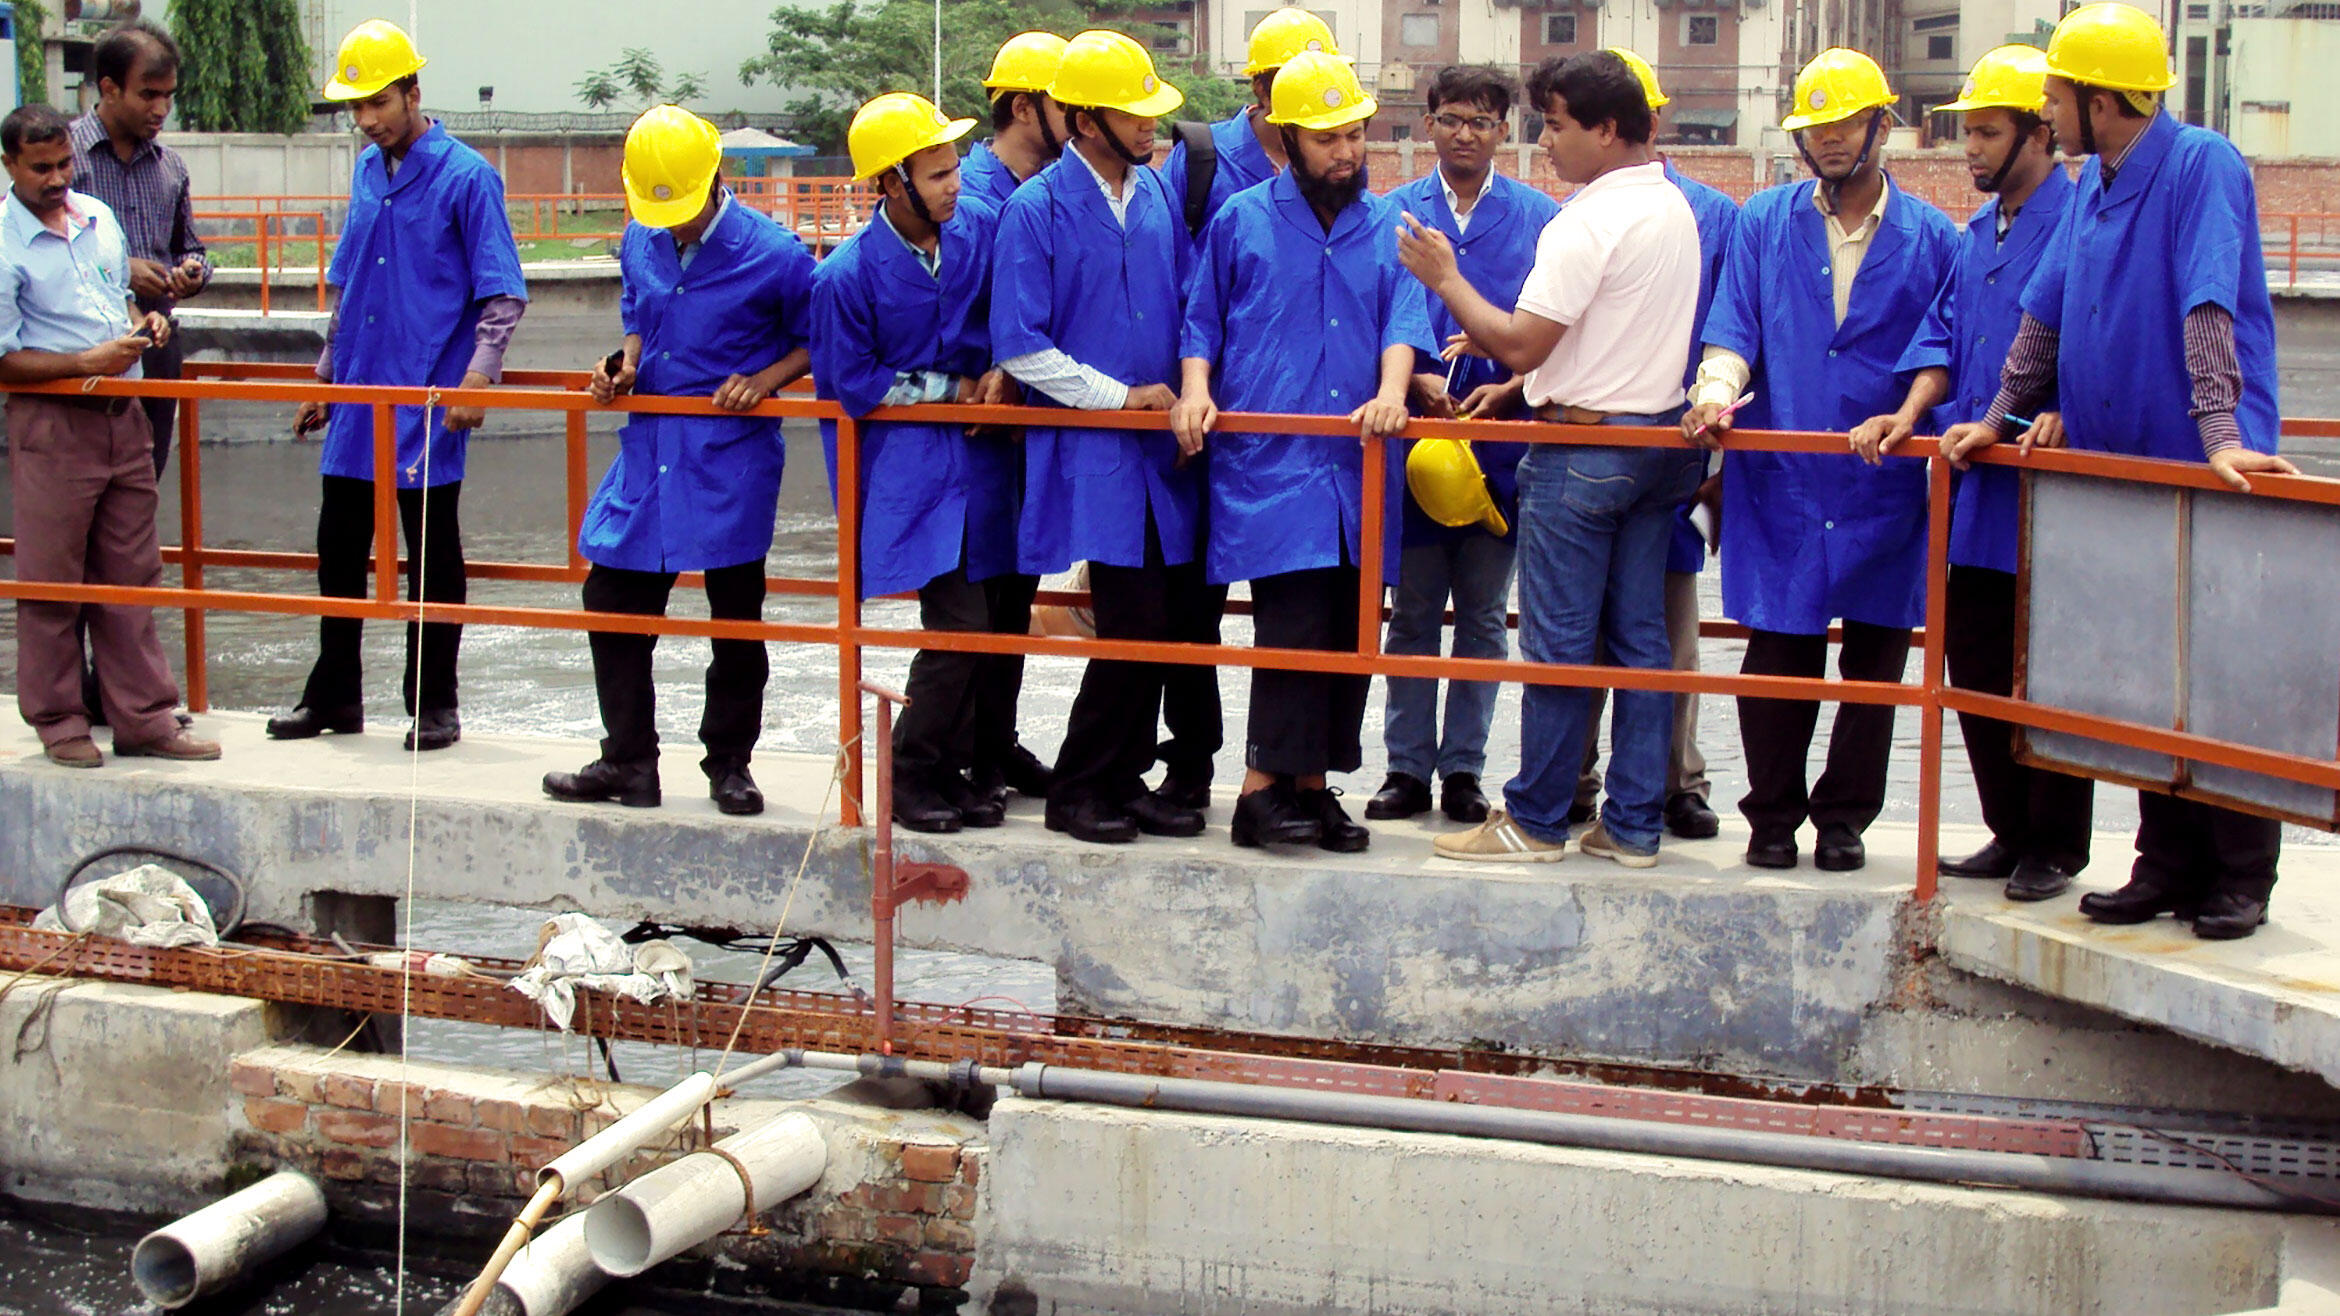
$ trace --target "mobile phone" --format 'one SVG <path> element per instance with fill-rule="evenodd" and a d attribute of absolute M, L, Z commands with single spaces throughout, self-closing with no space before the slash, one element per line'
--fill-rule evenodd
<path fill-rule="evenodd" d="M 142 324 L 131 332 L 130 336 L 144 341 L 151 346 L 155 343 L 155 334 L 150 327 Z"/>
<path fill-rule="evenodd" d="M 624 366 L 624 352 L 622 348 L 609 354 L 602 363 L 602 373 L 607 377 L 614 380 Z"/>

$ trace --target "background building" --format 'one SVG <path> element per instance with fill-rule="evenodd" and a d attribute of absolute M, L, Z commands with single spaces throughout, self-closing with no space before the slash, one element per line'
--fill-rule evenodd
<path fill-rule="evenodd" d="M 2340 82 L 2332 74 L 2340 65 L 2340 4 L 2326 0 L 2241 4 L 2218 0 L 2182 0 L 2172 35 L 2179 82 L 2170 95 L 2171 109 L 2187 121 L 2226 133 L 2246 155 L 2256 157 L 2340 157 Z"/>

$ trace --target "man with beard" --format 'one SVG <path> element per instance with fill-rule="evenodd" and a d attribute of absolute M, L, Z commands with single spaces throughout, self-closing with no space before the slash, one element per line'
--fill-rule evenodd
<path fill-rule="evenodd" d="M 1325 52 L 1295 55 L 1275 77 L 1269 122 L 1279 127 L 1289 170 L 1230 199 L 1206 231 L 1192 279 L 1182 341 L 1183 392 L 1171 418 L 1182 451 L 1201 453 L 1222 402 L 1232 411 L 1344 415 L 1367 436 L 1392 436 L 1407 423 L 1406 398 L 1417 350 L 1433 351 L 1419 296 L 1406 297 L 1390 234 L 1395 212 L 1365 189 L 1365 132 L 1376 106 L 1345 61 Z M 1208 569 L 1212 580 L 1251 582 L 1256 641 L 1262 648 L 1353 650 L 1358 634 L 1362 455 L 1357 442 L 1331 437 L 1222 433 L 1210 438 Z M 1371 832 L 1347 817 L 1325 774 L 1356 771 L 1369 677 L 1258 668 L 1253 670 L 1243 785 L 1231 831 L 1236 845 L 1313 844 L 1341 853 L 1367 849 Z M 1395 524 L 1394 497 L 1383 524 Z"/>
<path fill-rule="evenodd" d="M 1944 433 L 1945 449 L 1955 459 L 2017 432 L 2020 414 L 2037 417 L 2024 442 L 2206 464 L 2232 489 L 2248 492 L 2252 473 L 2295 473 L 2292 464 L 2276 454 L 2278 368 L 2251 169 L 2225 137 L 2171 119 L 2157 98 L 2173 84 L 2163 32 L 2151 16 L 2126 4 L 2098 3 L 2077 8 L 2060 22 L 2048 45 L 2045 111 L 2060 150 L 2086 158 L 2065 217 L 2022 297 L 2023 313 L 1995 398 L 1981 420 Z M 2277 821 L 2155 791 L 2140 791 L 2136 860 L 2129 882 L 2117 891 L 2088 893 L 2080 912 L 2101 923 L 2134 925 L 2171 912 L 2203 939 L 2248 938 L 2265 922 L 2279 858 L 2281 827 Z M 2061 412 L 2037 411 L 2053 397 Z"/>
<path fill-rule="evenodd" d="M 346 106 L 371 144 L 356 160 L 346 223 L 326 278 L 339 294 L 316 376 L 325 383 L 479 389 L 500 380 L 505 349 L 525 309 L 526 291 L 499 176 L 483 158 L 422 113 L 418 74 L 425 62 L 406 33 L 386 21 L 368 20 L 344 38 L 324 96 Z M 397 500 L 410 562 L 408 598 L 459 605 L 468 597 L 458 512 L 468 436 L 485 418 L 481 407 L 397 407 L 394 417 Z M 318 536 L 319 590 L 324 597 L 363 597 L 373 548 L 374 446 L 371 407 L 304 402 L 295 419 L 296 435 L 325 429 Z M 269 737 L 288 740 L 364 730 L 360 622 L 356 618 L 320 618 L 320 653 L 297 705 L 268 722 Z M 456 689 L 460 624 L 408 625 L 402 694 L 413 723 L 405 739 L 408 750 L 442 750 L 461 738 Z"/>
<path fill-rule="evenodd" d="M 1892 186 L 1877 157 L 1897 99 L 1873 59 L 1854 51 L 1831 47 L 1800 70 L 1783 128 L 1795 134 L 1814 181 L 1760 192 L 1746 205 L 1703 336 L 1705 351 L 1682 428 L 1692 438 L 1718 448 L 1730 426 L 1726 409 L 1752 385 L 1777 429 L 1842 432 L 1896 405 L 1904 392 L 1895 371 L 1956 261 L 1956 230 L 1938 210 Z M 1834 455 L 1730 452 L 1724 462 L 1722 563 L 1725 612 L 1750 627 L 1743 674 L 1824 677 L 1831 621 L 1844 622 L 1839 672 L 1846 679 L 1899 682 L 1923 604 L 1927 480 L 1923 464 L 1905 461 L 1872 468 L 1849 453 Z M 1892 706 L 1840 703 L 1822 777 L 1807 790 L 1807 757 L 1819 710 L 1815 701 L 1746 697 L 1738 701 L 1750 789 L 1739 805 L 1751 826 L 1747 863 L 1785 869 L 1798 863 L 1797 830 L 1808 817 L 1818 828 L 1815 860 L 1822 870 L 1847 872 L 1866 863 L 1861 834 L 1883 808 L 1894 717 Z"/>
<path fill-rule="evenodd" d="M 2045 254 L 2073 191 L 2040 114 L 2045 101 L 2046 57 L 2037 47 L 2009 44 L 1979 59 L 1957 101 L 1937 108 L 1963 113 L 1967 163 L 1976 188 L 1992 197 L 1969 218 L 1953 273 L 1899 367 L 1915 376 L 1899 410 L 1865 420 L 1849 434 L 1853 450 L 1874 466 L 1933 415 L 1936 424 L 1979 420 L 1998 389 L 2001 368 L 2022 318 L 2022 290 Z M 2003 881 L 2008 899 L 2037 902 L 2062 893 L 2089 859 L 2093 789 L 2089 780 L 2024 766 L 2013 757 L 2011 728 L 2001 721 L 1961 712 L 1959 723 L 1991 841 L 1979 853 L 1938 864 L 1944 874 Z M 1945 646 L 1950 678 L 1955 686 L 2003 696 L 2013 692 L 2020 483 L 2015 469 L 1987 464 L 1960 475 L 1951 530 Z"/>
<path fill-rule="evenodd" d="M 961 168 L 962 191 L 996 214 L 1017 188 L 1060 155 L 1065 138 L 1063 111 L 1047 94 L 1068 42 L 1051 32 L 1031 31 L 1016 35 L 1001 46 L 983 84 L 991 100 L 993 136 L 973 146 Z"/>
<path fill-rule="evenodd" d="M 999 226 L 990 324 L 994 351 L 1005 370 L 1046 404 L 1088 410 L 1165 411 L 1172 404 L 1183 262 L 1176 215 L 1159 176 L 1148 166 L 1158 118 L 1182 103 L 1181 93 L 1160 81 L 1143 46 L 1121 33 L 1089 30 L 1069 43 L 1048 94 L 1065 109 L 1070 148 L 1011 199 Z M 1192 637 L 1196 616 L 1210 611 L 1198 558 L 1199 472 L 1181 461 L 1175 441 L 1161 431 L 1036 427 L 1027 429 L 1019 565 L 1026 573 L 1049 573 L 1086 560 L 1098 638 L 1163 641 Z M 1045 825 L 1091 843 L 1128 843 L 1140 833 L 1193 837 L 1205 827 L 1198 809 L 1148 790 L 1141 775 L 1152 763 L 1167 666 L 1101 659 L 1088 663 L 1054 768 Z"/>
<path fill-rule="evenodd" d="M 1305 8 L 1283 7 L 1266 14 L 1249 35 L 1244 76 L 1250 79 L 1255 102 L 1228 118 L 1208 125 L 1209 163 L 1200 162 L 1200 143 L 1177 142 L 1163 163 L 1162 174 L 1174 203 L 1179 207 L 1190 236 L 1199 241 L 1204 228 L 1231 196 L 1281 173 L 1289 160 L 1283 139 L 1272 118 L 1272 85 L 1277 74 L 1289 60 L 1303 53 L 1341 54 L 1325 21 Z M 1199 208 L 1190 205 L 1189 185 L 1208 169 L 1207 190 Z"/>

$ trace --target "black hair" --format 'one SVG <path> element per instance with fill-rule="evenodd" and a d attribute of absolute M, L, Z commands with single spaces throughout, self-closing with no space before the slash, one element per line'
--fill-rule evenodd
<path fill-rule="evenodd" d="M 59 111 L 46 104 L 33 103 L 19 106 L 0 120 L 0 151 L 11 157 L 21 155 L 23 147 L 68 138 L 69 123 Z"/>
<path fill-rule="evenodd" d="M 1595 50 L 1567 57 L 1549 56 L 1530 75 L 1527 92 L 1534 108 L 1549 116 L 1553 97 L 1564 100 L 1569 117 L 1588 130 L 1610 122 L 1619 137 L 1632 144 L 1647 144 L 1654 134 L 1655 116 L 1648 106 L 1646 90 L 1628 64 L 1611 50 Z"/>
<path fill-rule="evenodd" d="M 122 24 L 108 31 L 95 45 L 91 53 L 90 71 L 95 82 L 111 81 L 127 90 L 132 74 L 141 68 L 156 74 L 177 72 L 182 60 L 181 49 L 169 33 L 150 21 L 140 19 Z"/>
<path fill-rule="evenodd" d="M 1433 76 L 1424 89 L 1427 112 L 1434 113 L 1444 104 L 1479 104 L 1497 119 L 1506 119 L 1519 93 L 1518 84 L 1511 76 L 1496 68 L 1485 65 L 1453 65 L 1442 68 Z"/>
<path fill-rule="evenodd" d="M 1268 70 L 1252 76 L 1251 81 L 1251 89 L 1255 103 L 1262 100 L 1272 100 L 1272 85 L 1277 70 Z"/>
<path fill-rule="evenodd" d="M 1014 96 L 1024 94 L 1014 90 L 1001 90 L 993 96 L 991 102 L 991 125 L 995 133 L 1007 130 L 1014 122 Z"/>
<path fill-rule="evenodd" d="M 1110 149 L 1126 163 L 1133 166 L 1147 165 L 1151 162 L 1137 156 L 1112 132 L 1103 119 L 1101 107 L 1071 105 L 1059 102 L 1067 127 L 1066 149 L 1080 136 L 1079 119 L 1086 117 L 1092 128 Z"/>
<path fill-rule="evenodd" d="M 419 73 L 411 73 L 397 80 L 390 85 L 403 93 L 419 92 Z"/>

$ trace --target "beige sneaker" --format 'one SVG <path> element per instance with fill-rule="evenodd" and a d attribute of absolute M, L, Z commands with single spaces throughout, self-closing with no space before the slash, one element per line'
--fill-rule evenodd
<path fill-rule="evenodd" d="M 199 740 L 184 730 L 178 730 L 165 739 L 139 744 L 124 744 L 117 741 L 114 751 L 117 757 L 152 757 L 180 761 L 207 761 L 220 759 L 223 752 L 219 743 Z"/>
<path fill-rule="evenodd" d="M 1491 812 L 1485 821 L 1468 831 L 1437 836 L 1434 841 L 1434 852 L 1438 857 L 1468 861 L 1524 863 L 1545 863 L 1562 861 L 1566 856 L 1567 846 L 1535 838 L 1517 825 L 1502 808 Z"/>
<path fill-rule="evenodd" d="M 1592 829 L 1582 836 L 1579 847 L 1585 855 L 1607 858 L 1627 868 L 1644 869 L 1654 867 L 1658 861 L 1658 854 L 1655 848 L 1645 852 L 1629 849 L 1606 832 L 1605 822 L 1596 822 Z"/>

